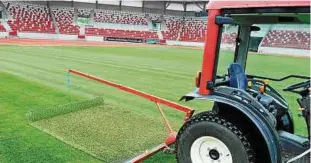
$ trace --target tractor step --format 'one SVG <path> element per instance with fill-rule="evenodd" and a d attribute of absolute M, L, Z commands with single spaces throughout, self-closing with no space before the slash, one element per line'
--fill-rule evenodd
<path fill-rule="evenodd" d="M 300 154 L 295 153 L 297 152 L 282 150 L 282 162 L 285 163 L 286 163 L 291 159 L 299 155 Z M 310 163 L 310 152 L 307 153 L 307 154 L 298 159 L 294 161 L 288 163 Z"/>
<path fill-rule="evenodd" d="M 302 156 L 297 159 L 293 159 L 296 161 L 290 161 L 290 163 L 310 163 L 310 150 L 309 152 L 305 152 L 308 151 L 310 148 L 310 143 L 308 139 L 309 138 L 307 138 L 289 133 L 284 131 L 279 131 L 280 141 L 280 142 L 282 149 L 282 162 L 285 163 L 286 163 L 293 158 L 297 157 L 297 156 L 301 155 Z M 306 154 L 301 154 L 304 153 Z"/>

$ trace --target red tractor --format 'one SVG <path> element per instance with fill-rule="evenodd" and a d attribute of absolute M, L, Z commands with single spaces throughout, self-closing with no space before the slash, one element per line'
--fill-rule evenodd
<path fill-rule="evenodd" d="M 208 21 L 202 68 L 196 79 L 196 90 L 182 97 L 187 101 L 197 99 L 214 101 L 214 105 L 211 111 L 202 112 L 192 116 L 195 110 L 140 91 L 71 69 L 69 72 L 116 88 L 149 100 L 155 103 L 168 129 L 169 134 L 164 143 L 133 158 L 129 162 L 141 162 L 157 152 L 163 150 L 168 151 L 175 142 L 175 150 L 170 150 L 176 153 L 177 162 L 183 163 L 271 163 L 310 162 L 310 77 L 301 75 L 289 75 L 279 79 L 249 74 L 245 74 L 246 63 L 248 54 L 251 32 L 261 30 L 253 24 L 271 24 L 310 23 L 310 4 L 309 0 L 297 1 L 272 1 L 210 1 L 207 8 L 208 12 Z M 307 125 L 308 137 L 299 136 L 294 134 L 294 125 L 287 102 L 266 80 L 283 81 L 290 78 L 297 78 L 305 81 L 287 87 L 282 90 L 299 95 L 297 100 L 300 106 Z M 219 74 L 217 67 L 219 60 L 219 52 L 224 24 L 237 25 L 238 27 L 234 56 L 226 74 Z M 170 107 L 185 113 L 185 122 L 178 133 L 174 132 L 159 104 Z"/>
<path fill-rule="evenodd" d="M 290 75 L 280 79 L 249 74 L 245 74 L 246 64 L 251 32 L 261 30 L 253 24 L 289 24 L 310 23 L 310 1 L 210 1 L 207 8 L 208 12 L 208 21 L 202 68 L 196 79 L 196 83 L 197 89 L 183 97 L 186 101 L 195 99 L 208 100 L 214 101 L 214 105 L 211 111 L 202 112 L 194 116 L 185 123 L 178 133 L 176 140 L 177 161 L 180 163 L 215 163 L 219 162 L 226 163 L 252 163 L 256 162 L 263 163 L 274 163 L 299 161 L 302 162 L 310 162 L 310 131 L 310 76 Z M 306 81 L 294 84 L 282 90 L 294 93 L 299 94 L 298 102 L 303 111 L 303 115 L 307 123 L 309 137 L 302 137 L 294 134 L 294 125 L 287 102 L 275 89 L 266 82 L 266 80 L 277 81 L 282 81 L 291 78 L 298 78 Z M 222 30 L 225 24 L 230 24 L 238 26 L 234 57 L 230 65 L 226 74 L 218 74 L 217 69 L 219 52 L 222 35 Z"/>

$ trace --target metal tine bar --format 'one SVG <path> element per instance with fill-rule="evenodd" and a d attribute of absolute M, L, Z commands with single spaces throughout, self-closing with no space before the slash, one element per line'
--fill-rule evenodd
<path fill-rule="evenodd" d="M 174 132 L 170 124 L 163 111 L 163 110 L 157 102 L 155 102 L 155 106 L 156 105 L 158 109 L 161 114 L 166 126 L 167 126 L 168 129 L 170 133 L 174 133 Z"/>

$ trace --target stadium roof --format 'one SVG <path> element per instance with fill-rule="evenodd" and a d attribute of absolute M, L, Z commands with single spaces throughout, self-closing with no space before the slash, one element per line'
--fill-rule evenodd
<path fill-rule="evenodd" d="M 162 5 L 166 7 L 165 8 L 170 10 L 187 11 L 202 11 L 206 9 L 206 4 L 207 4 L 209 0 L 171 0 L 165 1 L 145 0 L 62 0 L 65 1 L 79 2 L 90 3 L 106 4 L 113 5 L 118 5 L 136 7 L 142 7 L 146 4 L 151 3 Z"/>

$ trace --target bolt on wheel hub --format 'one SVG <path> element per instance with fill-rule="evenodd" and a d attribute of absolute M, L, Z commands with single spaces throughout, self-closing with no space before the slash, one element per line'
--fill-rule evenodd
<path fill-rule="evenodd" d="M 195 140 L 191 147 L 190 155 L 192 163 L 209 163 L 213 162 L 226 163 L 232 163 L 232 156 L 230 151 L 226 145 L 220 140 L 214 137 L 208 136 L 203 136 Z"/>

